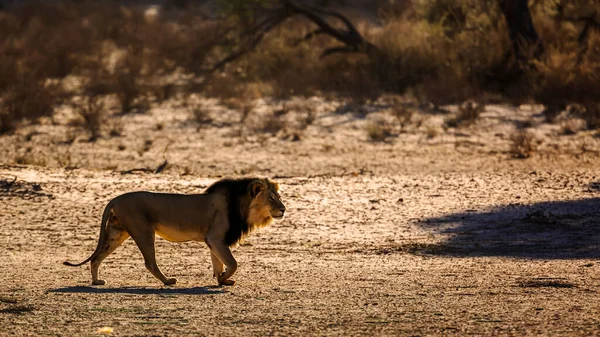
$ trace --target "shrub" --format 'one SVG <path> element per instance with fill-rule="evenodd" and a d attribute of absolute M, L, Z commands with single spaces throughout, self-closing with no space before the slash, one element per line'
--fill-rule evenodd
<path fill-rule="evenodd" d="M 446 121 L 446 125 L 452 127 L 463 126 L 467 126 L 473 124 L 479 117 L 481 113 L 485 110 L 485 105 L 469 100 L 458 106 L 457 112 L 455 117 L 450 118 Z"/>
<path fill-rule="evenodd" d="M 60 90 L 56 85 L 46 85 L 45 81 L 26 74 L 28 77 L 17 79 L 4 91 L 0 97 L 0 134 L 13 130 L 22 121 L 36 122 L 40 117 L 47 116 L 51 116 L 54 110 Z"/>
<path fill-rule="evenodd" d="M 521 130 L 523 131 L 518 131 L 512 134 L 510 138 L 511 140 L 511 146 L 509 151 L 513 158 L 522 159 L 529 158 L 535 151 L 534 137 L 532 133 L 526 130 Z"/>
<path fill-rule="evenodd" d="M 74 104 L 73 108 L 81 119 L 83 127 L 89 132 L 90 136 L 89 141 L 96 141 L 100 134 L 101 129 L 106 119 L 103 100 L 98 96 L 84 96 L 80 102 Z"/>
<path fill-rule="evenodd" d="M 372 122 L 368 123 L 366 129 L 368 137 L 371 141 L 377 142 L 381 142 L 385 141 L 392 136 L 392 126 L 384 121 L 379 120 Z"/>

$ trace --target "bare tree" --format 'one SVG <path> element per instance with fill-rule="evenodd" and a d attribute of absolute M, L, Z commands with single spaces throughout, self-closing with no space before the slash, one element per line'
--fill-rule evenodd
<path fill-rule="evenodd" d="M 205 79 L 204 83 L 208 82 L 214 73 L 251 51 L 261 42 L 266 34 L 290 18 L 297 16 L 301 16 L 313 22 L 318 27 L 304 36 L 301 40 L 308 40 L 318 35 L 328 35 L 340 43 L 327 49 L 322 53 L 323 57 L 337 53 L 363 53 L 371 55 L 379 53 L 378 48 L 363 37 L 350 20 L 338 12 L 320 7 L 304 4 L 294 0 L 278 0 L 271 6 L 266 5 L 260 9 L 252 8 L 260 16 L 253 25 L 246 29 L 237 48 L 217 62 L 210 68 L 205 71 Z M 333 24 L 336 20 L 338 25 Z"/>
<path fill-rule="evenodd" d="M 541 41 L 534 26 L 529 9 L 527 0 L 500 0 L 500 8 L 505 18 L 509 32 L 509 37 L 512 43 L 512 51 L 515 57 L 516 61 L 520 64 L 524 61 L 539 57 L 543 52 L 543 46 Z"/>

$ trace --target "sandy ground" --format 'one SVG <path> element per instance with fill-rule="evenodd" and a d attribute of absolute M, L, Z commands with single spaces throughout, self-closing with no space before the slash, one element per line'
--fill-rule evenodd
<path fill-rule="evenodd" d="M 265 335 L 578 335 L 600 335 L 600 233 L 600 174 L 597 137 L 586 130 L 570 136 L 561 135 L 561 124 L 546 124 L 535 107 L 489 106 L 474 126 L 457 129 L 443 129 L 444 114 L 422 114 L 386 142 L 369 142 L 364 129 L 371 121 L 388 118 L 384 107 L 373 106 L 366 115 L 345 112 L 343 105 L 312 99 L 298 103 L 285 116 L 287 129 L 267 136 L 236 124 L 239 113 L 204 101 L 214 122 L 198 131 L 186 107 L 164 104 L 145 114 L 114 117 L 108 123 L 118 123 L 122 135 L 87 143 L 84 133 L 64 117 L 0 138 L 0 325 L 0 335 L 230 335 L 234 336 Z M 280 181 L 288 213 L 285 219 L 251 236 L 233 251 L 240 264 L 233 287 L 218 287 L 211 275 L 209 249 L 201 243 L 170 243 L 157 238 L 157 260 L 166 275 L 180 279 L 175 287 L 163 287 L 144 267 L 141 254 L 130 239 L 103 263 L 100 274 L 109 284 L 99 287 L 90 286 L 89 265 L 73 269 L 62 265 L 62 260 L 81 261 L 95 249 L 101 213 L 107 201 L 121 193 L 137 190 L 197 193 L 220 176 L 268 175 Z M 510 156 L 510 134 L 526 125 L 535 136 L 536 150 L 532 158 L 517 161 Z M 291 141 L 295 121 L 307 108 L 317 112 L 315 122 L 299 133 L 300 141 Z M 137 171 L 125 175 L 121 172 L 138 168 L 155 168 L 166 159 L 171 164 L 160 174 Z M 257 111 L 278 107 L 263 102 Z"/>

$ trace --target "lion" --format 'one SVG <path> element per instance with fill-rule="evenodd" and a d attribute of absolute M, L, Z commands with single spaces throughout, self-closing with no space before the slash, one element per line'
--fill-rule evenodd
<path fill-rule="evenodd" d="M 283 220 L 286 209 L 281 200 L 278 183 L 267 178 L 244 178 L 240 179 L 222 179 L 209 186 L 203 194 L 171 194 L 142 191 L 123 194 L 112 199 L 105 208 L 102 217 L 99 239 L 96 250 L 85 261 L 76 264 L 65 261 L 64 265 L 79 266 L 91 261 L 92 285 L 105 285 L 106 281 L 98 278 L 99 267 L 102 261 L 127 239 L 131 236 L 139 248 L 143 256 L 146 268 L 158 279 L 166 285 L 175 285 L 178 279 L 166 277 L 157 266 L 155 255 L 155 234 L 171 242 L 199 241 L 205 242 L 210 249 L 213 271 L 219 285 L 232 285 L 236 282 L 230 279 L 237 269 L 238 264 L 229 248 L 235 245 L 244 237 L 254 230 L 268 225 L 274 220 Z"/>

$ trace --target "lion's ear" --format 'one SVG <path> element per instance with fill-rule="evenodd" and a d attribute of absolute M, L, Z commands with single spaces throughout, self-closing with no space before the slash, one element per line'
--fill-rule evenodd
<path fill-rule="evenodd" d="M 251 184 L 251 189 L 252 199 L 262 191 L 264 190 L 264 187 L 262 182 L 260 181 L 256 181 Z"/>

